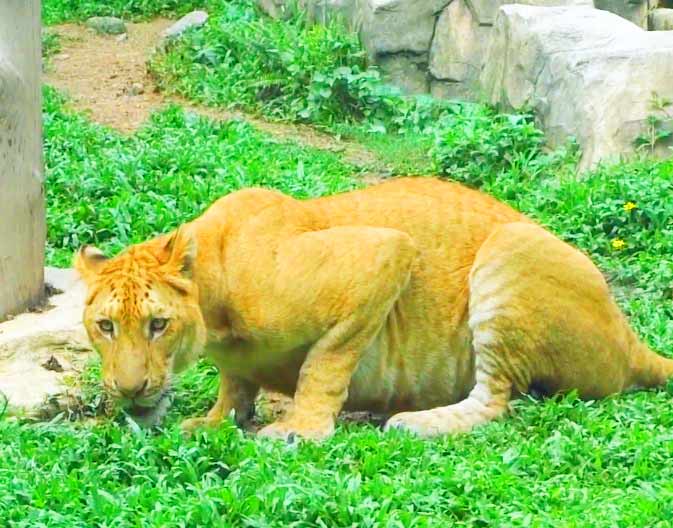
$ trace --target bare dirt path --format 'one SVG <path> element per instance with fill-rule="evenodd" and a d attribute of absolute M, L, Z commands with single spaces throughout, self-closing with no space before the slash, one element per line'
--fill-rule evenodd
<path fill-rule="evenodd" d="M 72 24 L 51 27 L 51 31 L 60 35 L 60 52 L 52 57 L 43 81 L 69 94 L 76 109 L 86 111 L 94 121 L 126 133 L 133 132 L 146 120 L 150 113 L 166 104 L 162 94 L 155 91 L 153 83 L 146 71 L 145 61 L 160 32 L 171 24 L 170 20 L 158 19 L 149 23 L 127 24 L 128 37 L 118 42 L 117 37 L 97 35 L 83 26 Z"/>
<path fill-rule="evenodd" d="M 258 129 L 282 140 L 288 140 L 316 148 L 340 153 L 346 162 L 373 171 L 364 175 L 365 180 L 376 180 L 381 178 L 375 172 L 385 172 L 385 168 L 375 154 L 356 142 L 338 139 L 309 126 L 266 121 L 242 112 L 205 107 L 174 97 L 168 97 L 158 91 L 153 80 L 146 71 L 146 61 L 159 38 L 159 34 L 173 22 L 166 19 L 157 19 L 150 22 L 127 24 L 128 32 L 126 37 L 121 37 L 98 35 L 81 25 L 69 24 L 50 27 L 51 31 L 60 34 L 61 51 L 52 57 L 44 77 L 45 82 L 69 94 L 76 109 L 84 111 L 95 121 L 118 130 L 123 133 L 132 133 L 149 117 L 150 113 L 172 102 L 177 103 L 186 109 L 217 120 L 241 119 L 248 122 Z"/>

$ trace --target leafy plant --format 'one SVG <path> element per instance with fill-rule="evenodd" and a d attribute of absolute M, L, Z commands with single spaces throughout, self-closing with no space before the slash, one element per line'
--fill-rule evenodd
<path fill-rule="evenodd" d="M 51 31 L 47 29 L 43 29 L 41 34 L 42 46 L 42 55 L 43 59 L 47 59 L 56 54 L 60 52 L 61 47 L 60 36 L 58 33 Z"/>
<path fill-rule="evenodd" d="M 156 56 L 149 66 L 161 88 L 210 105 L 233 106 L 260 113 L 269 118 L 311 123 L 332 127 L 346 123 L 364 123 L 371 132 L 423 131 L 451 104 L 426 97 L 405 97 L 395 88 L 384 83 L 378 70 L 369 66 L 357 35 L 337 21 L 322 25 L 309 23 L 304 10 L 294 10 L 287 20 L 273 20 L 262 16 L 253 0 L 232 0 L 217 7 L 205 27 L 188 33 L 163 55 Z"/>
<path fill-rule="evenodd" d="M 563 164 L 570 165 L 575 161 L 576 149 L 572 144 L 567 150 L 560 150 L 552 153 L 546 152 L 544 135 L 535 125 L 533 115 L 526 113 L 514 115 L 497 113 L 494 109 L 481 105 L 463 105 L 459 110 L 446 113 L 437 126 L 436 141 L 432 154 L 439 172 L 453 178 L 478 186 L 494 175 L 508 171 L 525 169 L 529 176 L 534 176 L 541 170 L 548 170 Z"/>
<path fill-rule="evenodd" d="M 44 24 L 49 25 L 74 21 L 81 21 L 93 16 L 115 16 L 134 20 L 145 19 L 152 16 L 163 15 L 169 15 L 180 16 L 194 9 L 218 4 L 217 0 L 175 0 L 110 0 L 103 2 L 99 0 L 42 0 L 42 18 Z"/>
<path fill-rule="evenodd" d="M 653 93 L 650 103 L 650 108 L 653 113 L 648 116 L 646 120 L 646 130 L 636 138 L 635 143 L 638 150 L 644 151 L 650 153 L 654 152 L 659 145 L 673 137 L 673 114 L 670 109 L 673 107 L 673 101 L 660 97 L 657 93 Z"/>

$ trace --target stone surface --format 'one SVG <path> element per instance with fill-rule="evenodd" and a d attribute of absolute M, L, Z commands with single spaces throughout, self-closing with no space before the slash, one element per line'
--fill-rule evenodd
<path fill-rule="evenodd" d="M 430 94 L 434 97 L 444 99 L 463 101 L 470 101 L 475 102 L 480 101 L 479 92 L 475 92 L 474 87 L 467 83 L 454 81 L 450 81 L 431 79 L 430 84 Z"/>
<path fill-rule="evenodd" d="M 423 55 L 417 56 L 410 54 L 398 54 L 396 55 L 384 56 L 379 58 L 378 65 L 381 70 L 383 79 L 387 82 L 399 88 L 406 94 L 427 94 L 429 90 L 429 78 L 427 68 L 427 57 Z"/>
<path fill-rule="evenodd" d="M 208 13 L 201 10 L 196 10 L 187 14 L 159 34 L 161 39 L 169 40 L 177 38 L 189 29 L 203 26 L 208 21 Z"/>
<path fill-rule="evenodd" d="M 430 74 L 434 80 L 465 83 L 463 87 L 450 84 L 435 84 L 432 93 L 437 96 L 448 91 L 450 98 L 477 100 L 480 94 L 479 78 L 492 30 L 491 24 L 500 5 L 515 3 L 515 0 L 454 0 L 443 11 L 437 20 L 429 58 Z M 565 5 L 593 7 L 592 0 L 516 0 L 518 4 L 553 6 Z"/>
<path fill-rule="evenodd" d="M 285 0 L 257 0 L 257 4 L 262 11 L 268 15 L 275 19 L 282 19 L 286 18 L 289 8 L 288 2 Z"/>
<path fill-rule="evenodd" d="M 360 0 L 359 17 L 360 34 L 363 42 L 371 57 L 376 58 L 380 55 L 391 54 L 402 52 L 421 53 L 427 53 L 430 47 L 437 15 L 448 5 L 450 0 Z"/>
<path fill-rule="evenodd" d="M 502 7 L 498 15 L 481 78 L 482 87 L 490 103 L 517 109 L 532 107 L 552 146 L 565 143 L 569 136 L 576 137 L 583 151 L 580 169 L 588 168 L 600 161 L 609 161 L 634 152 L 634 139 L 645 130 L 647 117 L 652 113 L 650 106 L 653 91 L 664 97 L 673 100 L 673 32 L 647 32 L 617 15 L 596 9 L 560 7 L 547 8 L 511 5 Z M 670 156 L 670 151 L 662 147 L 658 154 Z"/>
<path fill-rule="evenodd" d="M 594 7 L 594 0 L 469 0 L 470 7 L 479 23 L 483 25 L 493 25 L 498 11 L 502 5 L 513 4 L 529 5 L 549 7 L 560 6 L 590 7 Z"/>
<path fill-rule="evenodd" d="M 618 15 L 623 18 L 632 22 L 642 28 L 647 30 L 648 24 L 648 17 L 649 7 L 648 0 L 595 0 L 595 8 L 608 11 Z"/>
<path fill-rule="evenodd" d="M 257 0 L 257 4 L 263 12 L 275 19 L 287 19 L 297 9 L 303 10 L 311 21 L 324 24 L 338 18 L 349 26 L 355 26 L 358 18 L 358 2 L 361 0 Z"/>
<path fill-rule="evenodd" d="M 429 57 L 429 67 L 432 77 L 439 80 L 464 82 L 471 84 L 478 80 L 485 48 L 490 35 L 490 28 L 480 25 L 478 20 L 470 8 L 466 0 L 453 0 L 442 12 L 438 19 Z"/>
<path fill-rule="evenodd" d="M 673 9 L 659 8 L 661 9 L 654 9 L 650 14 L 649 25 L 649 29 L 653 31 L 673 31 Z"/>
<path fill-rule="evenodd" d="M 128 95 L 133 96 L 141 95 L 145 92 L 145 88 L 143 84 L 138 82 L 133 82 L 127 89 L 127 91 Z"/>
<path fill-rule="evenodd" d="M 10 413 L 32 417 L 41 415 L 51 400 L 72 397 L 77 393 L 77 375 L 93 355 L 81 321 L 84 299 L 84 288 L 72 270 L 62 270 L 54 268 L 45 268 L 45 279 L 48 284 L 61 292 L 50 297 L 43 311 L 25 313 L 0 324 L 0 393 L 7 398 Z"/>
<path fill-rule="evenodd" d="M 91 17 L 85 22 L 86 26 L 100 34 L 116 35 L 126 33 L 127 30 L 124 21 L 116 17 Z"/>

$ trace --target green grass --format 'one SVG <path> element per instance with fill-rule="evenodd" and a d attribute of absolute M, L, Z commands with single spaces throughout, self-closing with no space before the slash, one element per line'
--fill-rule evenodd
<path fill-rule="evenodd" d="M 364 92 L 379 81 L 378 71 L 367 70 L 365 55 L 356 36 L 338 24 L 327 26 L 307 24 L 304 15 L 298 14 L 288 21 L 275 21 L 262 16 L 252 0 L 234 0 L 222 3 L 213 11 L 207 24 L 202 28 L 189 32 L 164 55 L 156 58 L 150 66 L 163 90 L 181 94 L 210 105 L 233 106 L 260 113 L 270 118 L 325 123 L 361 115 L 368 111 Z"/>
<path fill-rule="evenodd" d="M 180 16 L 192 10 L 204 7 L 209 5 L 209 0 L 107 0 L 103 2 L 99 0 L 42 0 L 42 16 L 43 24 L 50 25 L 68 22 L 81 22 L 93 16 L 114 16 L 133 21 L 141 20 L 160 15 L 167 16 Z"/>
<path fill-rule="evenodd" d="M 0 522 L 10 527 L 167 526 L 410 526 L 665 527 L 673 515 L 673 435 L 673 415 L 670 404 L 673 386 L 666 391 L 631 394 L 595 403 L 580 402 L 572 397 L 541 403 L 520 401 L 513 416 L 462 436 L 422 441 L 397 433 L 384 434 L 368 426 L 340 427 L 334 438 L 322 445 L 303 444 L 291 446 L 250 438 L 228 424 L 216 432 L 201 434 L 190 440 L 182 439 L 174 422 L 155 434 L 139 432 L 112 423 L 90 427 L 67 423 L 24 426 L 0 420 L 0 432 L 5 441 L 0 447 Z M 191 397 L 202 398 L 197 386 Z"/>
<path fill-rule="evenodd" d="M 432 174 L 436 172 L 436 165 L 429 154 L 434 144 L 434 136 L 428 132 L 408 132 L 400 134 L 390 133 L 377 133 L 360 126 L 345 125 L 335 129 L 342 137 L 356 141 L 375 154 L 379 161 L 379 165 L 386 168 L 390 174 L 397 176 Z"/>
<path fill-rule="evenodd" d="M 61 48 L 61 38 L 59 34 L 54 32 L 49 31 L 48 29 L 44 29 L 41 36 L 42 42 L 42 55 L 43 59 L 49 59 L 54 55 L 60 52 Z"/>

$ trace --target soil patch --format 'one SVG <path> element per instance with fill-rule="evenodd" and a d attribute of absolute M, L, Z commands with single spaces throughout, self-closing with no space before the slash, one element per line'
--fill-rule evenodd
<path fill-rule="evenodd" d="M 51 30 L 61 36 L 61 51 L 52 57 L 44 81 L 65 92 L 72 98 L 73 106 L 88 113 L 92 120 L 126 133 L 133 132 L 147 119 L 150 113 L 165 104 L 164 98 L 154 90 L 154 85 L 146 70 L 147 53 L 152 49 L 161 31 L 168 27 L 172 22 L 166 19 L 158 19 L 147 23 L 127 24 L 128 32 L 125 40 L 115 36 L 99 35 L 83 26 L 72 24 L 57 26 Z"/>

